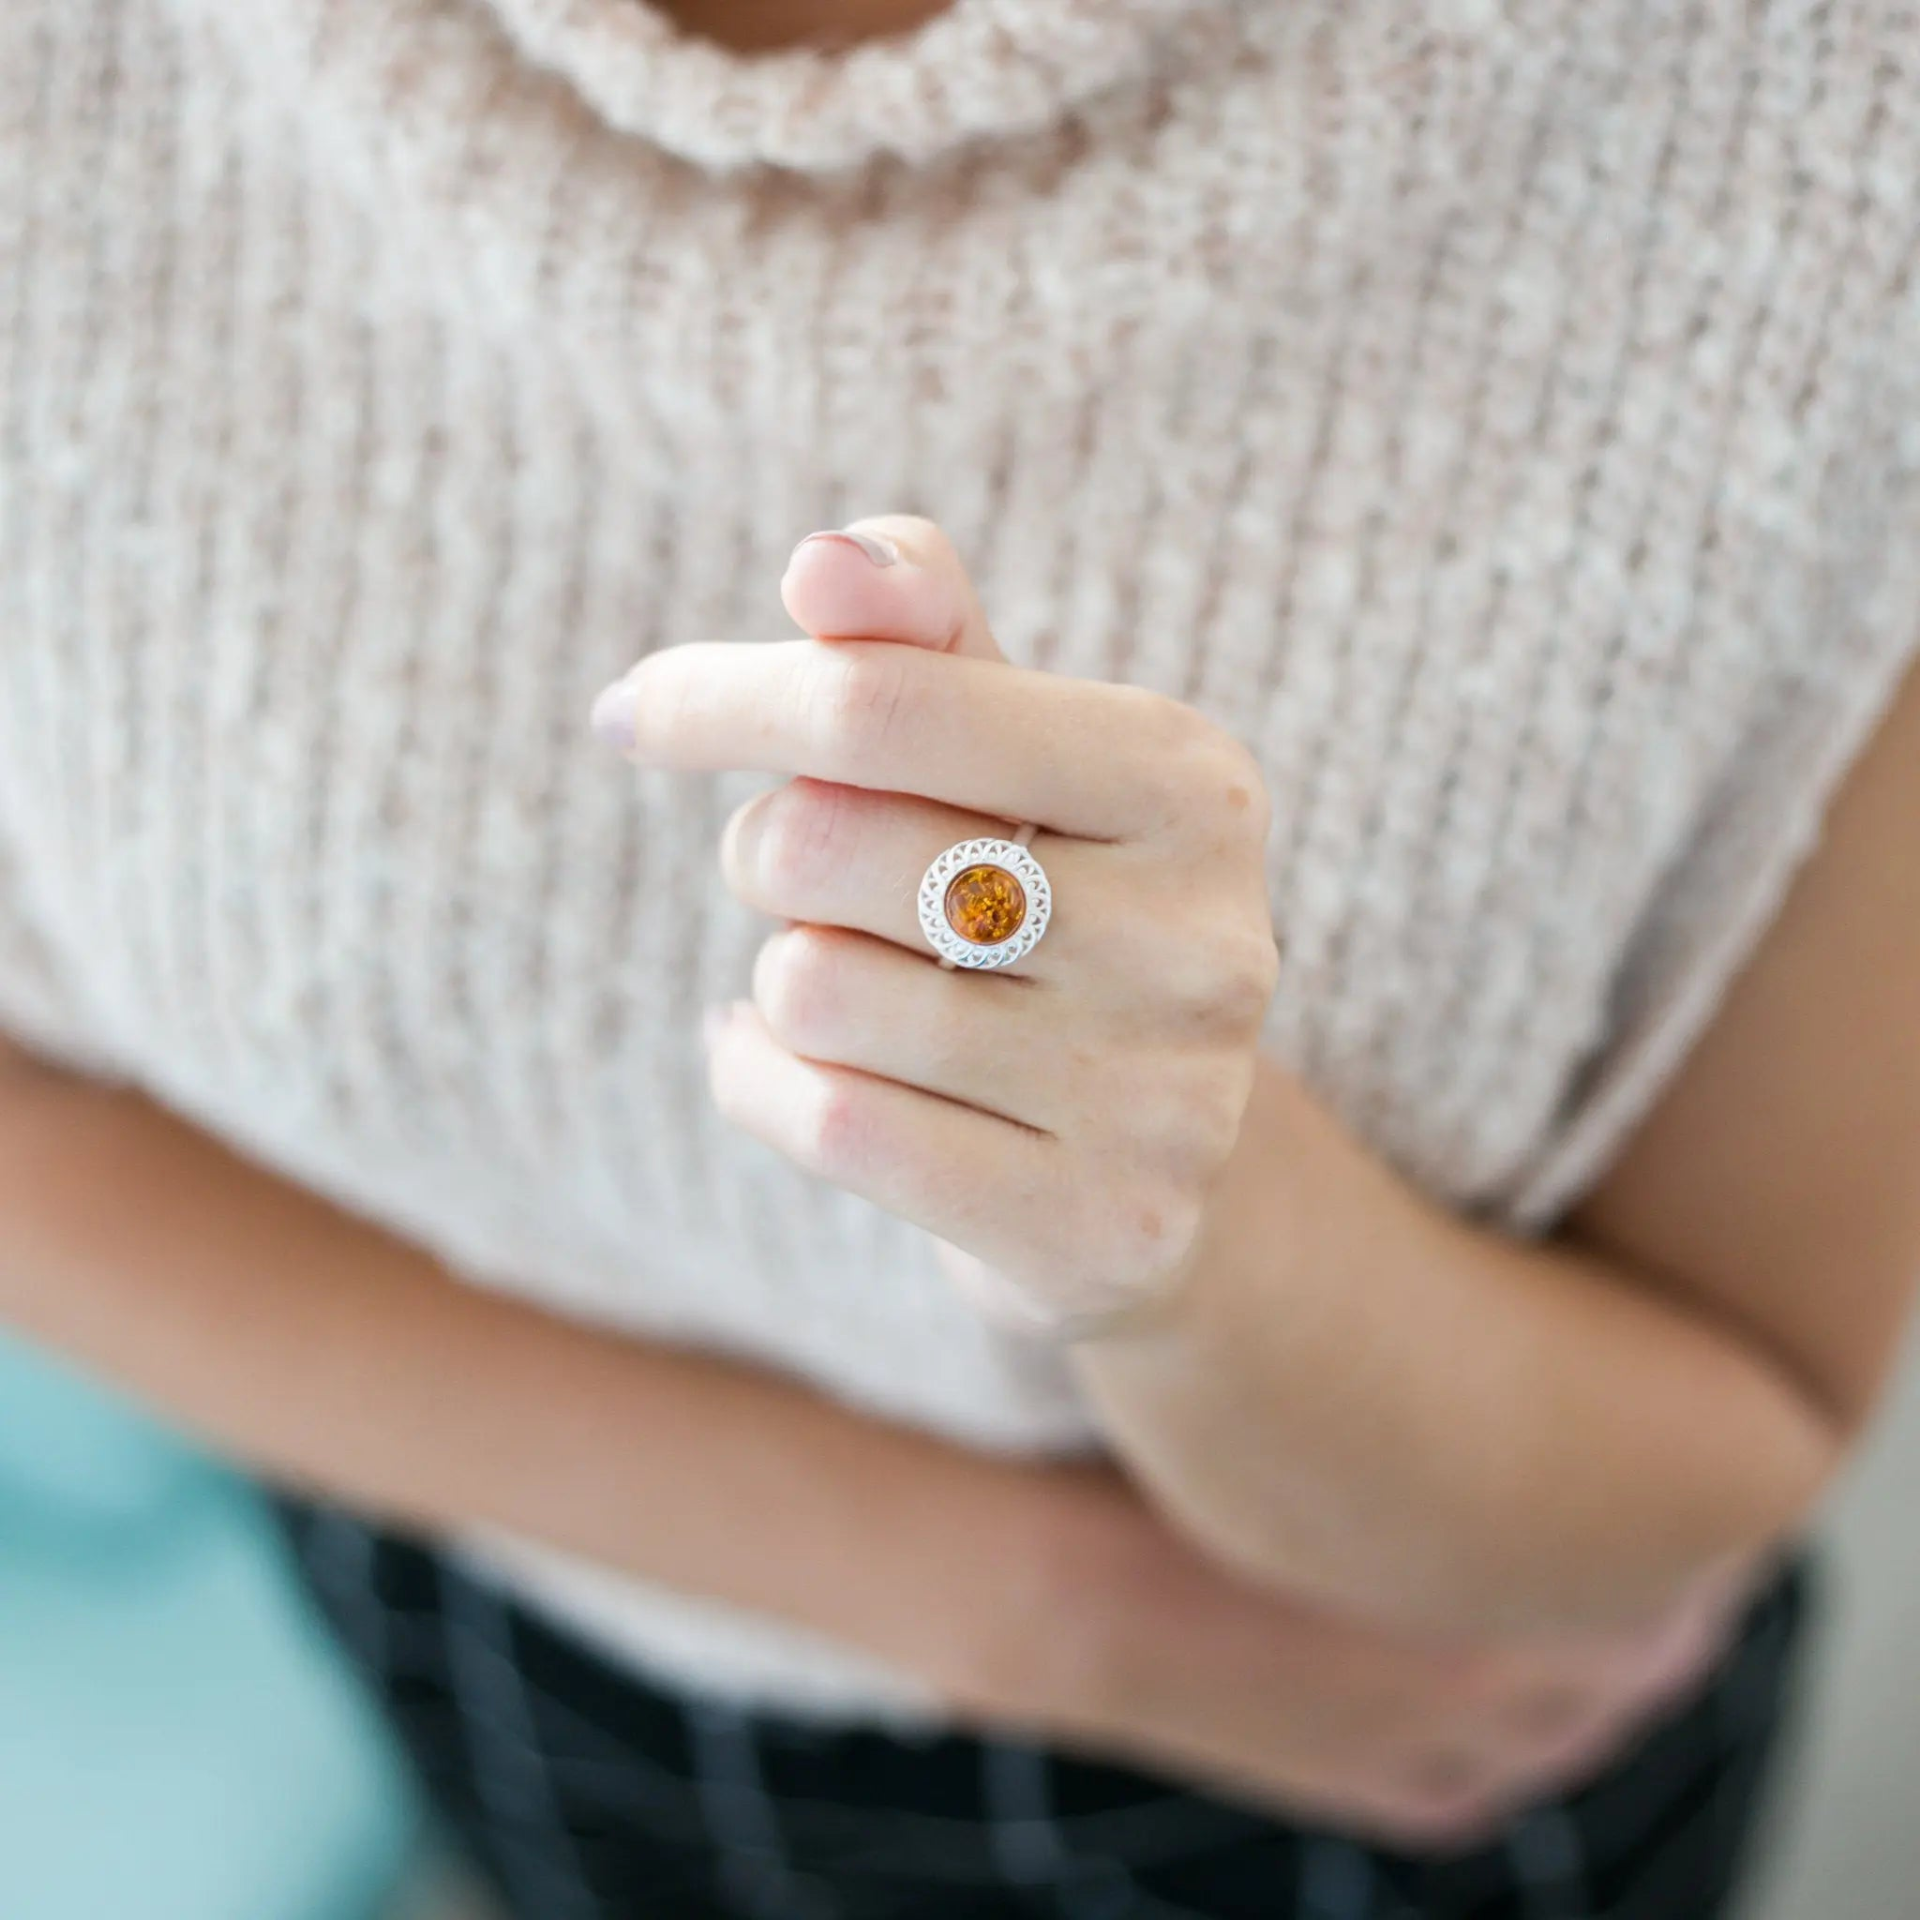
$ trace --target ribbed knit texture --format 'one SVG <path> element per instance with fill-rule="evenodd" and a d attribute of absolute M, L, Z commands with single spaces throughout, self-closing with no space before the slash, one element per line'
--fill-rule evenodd
<path fill-rule="evenodd" d="M 1267 1039 L 1385 1157 L 1446 1202 L 1531 1230 L 1588 1185 L 1677 1065 L 1768 920 L 1830 794 L 1920 639 L 1920 21 L 1911 5 L 1329 0 L 969 0 L 899 41 L 749 61 L 691 40 L 634 0 L 14 0 L 0 31 L 0 1015 L 40 1045 L 147 1087 L 252 1154 L 424 1243 L 465 1275 L 609 1325 L 748 1355 L 863 1406 L 994 1448 L 1072 1448 L 1093 1431 L 1054 1358 L 978 1326 L 911 1229 L 800 1174 L 710 1112 L 695 1035 L 700 1004 L 743 988 L 762 927 L 717 885 L 715 837 L 752 780 L 630 776 L 584 739 L 591 693 L 650 647 L 782 635 L 775 584 L 796 536 L 870 510 L 923 510 L 954 533 L 1013 658 L 1066 673 L 1140 681 L 1198 703 L 1262 754 L 1276 805 L 1271 891 L 1287 963 Z M 905 1683 L 792 1635 L 496 1542 L 475 1549 L 568 1618 L 669 1675 L 839 1713 L 910 1703 Z"/>

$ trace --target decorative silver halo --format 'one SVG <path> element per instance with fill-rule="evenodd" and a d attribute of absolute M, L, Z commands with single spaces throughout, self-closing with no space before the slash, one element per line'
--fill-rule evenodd
<path fill-rule="evenodd" d="M 1015 840 L 988 838 L 961 841 L 946 849 L 928 866 L 918 892 L 919 921 L 928 942 L 948 965 L 973 969 L 1001 967 L 1022 959 L 1038 943 L 1047 926 L 1051 904 L 1050 886 L 1044 871 L 1028 851 Z M 1016 930 L 1004 940 L 989 944 L 968 940 L 949 921 L 946 904 L 949 888 L 957 875 L 974 866 L 995 867 L 1011 877 L 1024 895 L 1024 914 Z"/>

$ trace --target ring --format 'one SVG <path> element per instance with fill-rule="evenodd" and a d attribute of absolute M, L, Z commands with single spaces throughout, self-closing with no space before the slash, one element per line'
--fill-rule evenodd
<path fill-rule="evenodd" d="M 1029 823 L 1009 839 L 979 838 L 954 843 L 927 867 L 918 894 L 920 924 L 942 967 L 980 969 L 1006 966 L 1024 957 L 1039 942 L 1050 918 L 1051 896 L 1047 876 L 1023 844 L 1036 830 Z"/>

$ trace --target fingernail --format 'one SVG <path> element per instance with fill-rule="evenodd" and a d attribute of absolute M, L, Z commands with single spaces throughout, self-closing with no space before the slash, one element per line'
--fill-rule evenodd
<path fill-rule="evenodd" d="M 702 1009 L 702 1031 L 705 1044 L 710 1047 L 731 1021 L 733 1011 L 731 1003 L 708 1005 Z"/>
<path fill-rule="evenodd" d="M 604 689 L 596 699 L 591 712 L 590 725 L 594 736 L 621 752 L 630 752 L 636 744 L 638 689 L 630 678 L 623 678 Z"/>
<path fill-rule="evenodd" d="M 892 541 L 883 536 L 847 529 L 811 532 L 795 546 L 794 554 L 811 543 L 826 541 L 845 544 L 855 548 L 877 567 L 893 566 L 900 558 L 899 551 Z"/>

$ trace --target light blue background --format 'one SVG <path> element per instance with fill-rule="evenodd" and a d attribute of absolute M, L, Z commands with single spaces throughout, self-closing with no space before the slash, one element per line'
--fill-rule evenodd
<path fill-rule="evenodd" d="M 107 1393 L 0 1333 L 0 1916 L 24 1920 L 371 1920 L 382 1913 L 411 1844 L 415 1816 L 402 1770 L 367 1704 L 344 1680 L 287 1570 L 256 1494 Z"/>

